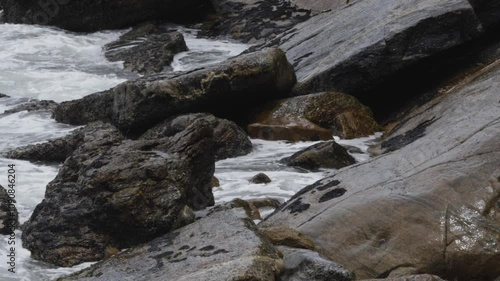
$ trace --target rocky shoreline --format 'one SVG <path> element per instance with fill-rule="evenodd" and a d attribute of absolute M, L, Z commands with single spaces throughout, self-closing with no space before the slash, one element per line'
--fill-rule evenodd
<path fill-rule="evenodd" d="M 42 7 L 35 1 L 0 0 L 6 23 L 39 23 L 39 13 L 48 18 L 42 23 L 76 31 L 91 31 L 109 28 L 136 27 L 103 50 L 110 61 L 124 61 L 124 68 L 145 75 L 108 90 L 58 104 L 51 101 L 34 101 L 2 114 L 39 110 L 50 111 L 57 122 L 83 126 L 65 137 L 8 151 L 5 157 L 35 161 L 63 163 L 56 178 L 48 184 L 45 196 L 28 221 L 21 226 L 23 243 L 35 259 L 63 267 L 98 260 L 92 267 L 56 280 L 253 280 L 269 281 L 386 280 L 394 281 L 469 280 L 499 281 L 500 273 L 500 65 L 500 1 L 458 0 L 403 0 L 299 1 L 211 0 L 209 4 L 198 1 L 128 1 L 123 5 L 103 4 L 98 1 L 66 2 L 57 1 Z M 237 199 L 214 208 L 214 161 L 248 154 L 253 149 L 249 137 L 270 140 L 323 141 L 280 161 L 307 172 L 325 168 L 334 169 L 325 178 L 304 188 L 283 205 L 271 199 L 256 201 Z M 254 45 L 243 54 L 212 66 L 181 73 L 171 73 L 169 67 L 174 54 L 188 49 L 180 33 L 162 27 L 161 21 L 179 21 L 183 14 L 190 25 L 203 29 L 200 35 L 241 40 Z M 334 135 L 346 139 L 368 136 L 383 130 L 383 140 L 370 160 L 358 164 L 346 149 L 332 140 Z M 423 87 L 409 90 L 400 82 L 427 77 Z M 276 210 L 259 224 L 261 207 L 272 207 Z M 260 174 L 251 180 L 257 184 L 268 184 L 270 177 Z M 444 72 L 432 77 L 427 73 L 429 65 Z M 196 215 L 210 207 L 207 215 Z M 6 205 L 1 197 L 0 210 Z"/>

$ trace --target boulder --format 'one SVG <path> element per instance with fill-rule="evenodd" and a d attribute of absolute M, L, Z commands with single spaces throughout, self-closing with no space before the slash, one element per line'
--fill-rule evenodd
<path fill-rule="evenodd" d="M 372 87 L 388 76 L 427 57 L 463 44 L 481 34 L 482 26 L 473 8 L 467 0 L 421 0 L 416 6 L 413 0 L 392 1 L 380 0 L 354 1 L 345 7 L 319 14 L 302 23 L 265 44 L 265 46 L 277 46 L 285 51 L 289 60 L 295 67 L 299 84 L 293 89 L 296 94 L 307 94 L 324 91 L 339 91 L 349 93 L 356 93 Z"/>
<path fill-rule="evenodd" d="M 63 102 L 56 109 L 54 115 L 55 119 L 60 122 L 79 125 L 98 120 L 110 121 L 126 134 L 140 134 L 165 119 L 178 114 L 196 112 L 201 110 L 210 112 L 217 115 L 222 115 L 230 113 L 241 113 L 241 108 L 246 108 L 269 100 L 287 95 L 296 81 L 293 68 L 287 61 L 284 53 L 278 49 L 268 49 L 257 52 L 240 56 L 211 67 L 179 75 L 163 74 L 143 77 L 133 81 L 127 81 L 110 90 L 90 95 L 78 100 Z M 259 85 L 259 91 L 255 91 L 255 85 Z"/>
<path fill-rule="evenodd" d="M 344 138 L 349 139 L 369 136 L 382 129 L 376 122 L 370 109 L 362 104 L 352 96 L 341 93 L 332 92 L 319 93 L 296 97 L 270 102 L 257 111 L 255 119 L 256 123 L 248 126 L 251 137 L 258 138 L 262 138 L 270 134 L 276 139 L 281 139 L 295 141 L 297 135 L 312 136 L 316 136 L 316 139 L 310 138 L 305 140 L 326 140 L 332 139 L 332 134 Z M 270 128 L 267 134 L 265 128 Z"/>
<path fill-rule="evenodd" d="M 446 281 L 437 276 L 427 274 L 423 274 L 421 275 L 415 275 L 400 277 L 387 278 L 379 279 L 365 279 L 362 281 Z"/>
<path fill-rule="evenodd" d="M 15 199 L 12 199 L 6 189 L 0 185 L 0 234 L 8 235 L 14 232 L 18 225 L 18 214 L 17 209 L 15 205 Z"/>
<path fill-rule="evenodd" d="M 189 14 L 193 19 L 193 10 L 200 6 L 201 1 L 193 0 L 184 1 L 170 0 L 163 1 L 159 0 L 143 0 L 109 1 L 85 0 L 81 1 L 59 0 L 49 0 L 45 1 L 29 0 L 2 0 L 1 5 L 4 9 L 4 20 L 9 23 L 17 23 L 47 25 L 55 26 L 72 31 L 83 32 L 90 32 L 107 29 L 116 29 L 128 27 L 145 21 L 161 19 L 169 20 L 176 19 L 189 18 Z"/>
<path fill-rule="evenodd" d="M 473 6 L 475 11 L 482 23 L 486 28 L 497 28 L 500 23 L 500 2 L 496 1 L 480 0 L 469 0 L 470 4 Z"/>
<path fill-rule="evenodd" d="M 259 230 L 260 234 L 271 242 L 275 245 L 286 246 L 295 248 L 314 250 L 315 248 L 314 242 L 310 238 L 295 230 L 285 226 L 276 226 L 274 227 L 260 228 Z"/>
<path fill-rule="evenodd" d="M 284 158 L 279 161 L 289 166 L 299 167 L 311 171 L 316 171 L 321 168 L 327 168 L 340 169 L 356 163 L 356 160 L 349 154 L 345 148 L 333 141 L 329 141 L 316 144 L 298 152 L 289 157 Z"/>
<path fill-rule="evenodd" d="M 266 184 L 271 182 L 271 179 L 264 173 L 260 173 L 252 177 L 249 181 L 250 182 L 256 184 Z"/>
<path fill-rule="evenodd" d="M 252 280 L 259 281 L 275 281 L 284 268 L 279 252 L 272 244 L 260 237 L 253 222 L 247 218 L 243 218 L 234 210 L 226 210 L 224 211 L 214 212 L 196 222 L 137 247 L 118 254 L 89 268 L 70 276 L 59 278 L 58 281 L 81 280 L 122 280 L 153 281 L 167 280 L 186 281 Z"/>
<path fill-rule="evenodd" d="M 212 37 L 230 37 L 239 41 L 252 44 L 267 42 L 277 35 L 291 28 L 300 22 L 302 22 L 309 18 L 310 14 L 310 10 L 300 9 L 294 6 L 288 0 L 268 0 L 264 1 L 250 0 L 210 0 L 217 14 L 217 16 L 202 25 L 200 35 Z"/>
<path fill-rule="evenodd" d="M 124 249 L 145 242 L 181 227 L 194 221 L 193 211 L 202 209 L 214 203 L 210 182 L 214 171 L 214 156 L 212 152 L 213 134 L 209 124 L 201 119 L 173 137 L 149 141 L 143 140 L 139 141 L 123 140 L 103 131 L 98 131 L 94 134 L 86 136 L 86 140 L 64 163 L 55 179 L 48 184 L 44 199 L 35 209 L 29 221 L 24 224 L 22 238 L 23 246 L 30 250 L 34 258 L 60 266 L 71 266 L 83 262 L 100 260 L 105 257 L 106 248 Z"/>
<path fill-rule="evenodd" d="M 2 93 L 0 93 L 0 98 L 8 98 L 9 96 Z"/>
<path fill-rule="evenodd" d="M 66 136 L 48 141 L 48 142 L 16 148 L 5 153 L 5 157 L 8 158 L 33 161 L 52 162 L 64 162 L 79 146 L 88 141 L 91 141 L 95 139 L 95 135 L 101 135 L 112 142 L 118 142 L 124 139 L 121 133 L 113 126 L 109 124 L 101 122 L 94 122 L 82 128 L 76 129 Z"/>
<path fill-rule="evenodd" d="M 279 247 L 279 249 L 283 254 L 283 258 L 285 269 L 280 277 L 277 281 L 305 281 L 303 280 L 312 281 L 350 281 L 355 279 L 355 275 L 350 271 L 338 264 L 316 252 L 310 250 L 285 247 Z"/>
<path fill-rule="evenodd" d="M 178 32 L 163 32 L 156 26 L 150 23 L 146 23 L 135 27 L 129 32 L 121 36 L 119 40 L 110 43 L 105 46 L 105 55 L 108 60 L 113 62 L 118 61 L 123 61 L 125 70 L 132 71 L 145 75 L 161 72 L 166 68 L 168 68 L 173 60 L 175 54 L 181 52 L 188 50 L 182 34 Z"/>
<path fill-rule="evenodd" d="M 206 120 L 214 130 L 214 151 L 216 160 L 219 160 L 246 155 L 252 151 L 252 144 L 244 130 L 235 123 L 229 120 L 218 118 L 208 113 L 195 113 L 193 114 L 182 115 L 167 119 L 149 130 L 140 137 L 140 139 L 153 139 L 172 136 L 188 127 L 190 125 L 198 120 Z"/>
<path fill-rule="evenodd" d="M 463 77 L 445 92 L 407 115 L 389 135 L 388 139 L 403 135 L 419 126 L 425 128 L 412 139 L 396 149 L 357 165 L 331 173 L 328 177 L 303 189 L 259 225 L 263 227 L 288 226 L 310 237 L 324 254 L 354 271 L 358 279 L 375 278 L 381 276 L 397 276 L 425 273 L 433 274 L 448 280 L 493 280 L 500 275 L 500 211 L 498 201 L 500 197 L 500 123 L 498 91 L 496 86 L 500 81 L 500 62 L 482 67 L 471 75 Z"/>
<path fill-rule="evenodd" d="M 19 112 L 24 111 L 32 112 L 33 111 L 53 111 L 57 106 L 59 104 L 51 100 L 31 100 L 29 101 L 21 104 L 11 109 L 7 110 L 4 111 L 4 114 L 10 114 Z"/>

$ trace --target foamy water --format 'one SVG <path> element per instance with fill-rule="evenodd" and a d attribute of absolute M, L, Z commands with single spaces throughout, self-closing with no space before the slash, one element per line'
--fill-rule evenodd
<path fill-rule="evenodd" d="M 11 98 L 0 98 L 0 113 L 32 98 L 62 101 L 79 98 L 92 93 L 110 88 L 127 79 L 136 78 L 137 74 L 124 72 L 121 62 L 107 62 L 101 49 L 104 45 L 116 39 L 126 31 L 107 31 L 83 35 L 52 28 L 20 25 L 0 24 L 0 93 L 9 94 Z M 329 171 L 325 170 L 315 173 L 307 173 L 279 164 L 278 160 L 315 143 L 294 143 L 253 140 L 254 152 L 245 156 L 216 162 L 216 176 L 220 179 L 221 186 L 213 190 L 217 205 L 237 198 L 247 199 L 254 198 L 273 198 L 285 201 L 302 188 L 322 178 Z M 47 112 L 25 112 L 0 115 L 0 153 L 16 147 L 42 142 L 68 134 L 76 127 L 56 123 Z M 0 158 L 0 184 L 6 188 L 8 165 L 14 164 L 16 168 L 16 198 L 21 224 L 28 220 L 37 204 L 43 200 L 46 184 L 55 177 L 59 169 L 58 165 L 43 165 L 17 160 Z M 20 280 L 37 281 L 50 280 L 91 265 L 87 263 L 71 268 L 61 268 L 31 259 L 29 251 L 21 247 L 21 232 L 16 230 L 16 274 L 8 272 L 6 252 L 8 251 L 7 236 L 0 238 L 0 281 Z M 245 50 L 248 46 L 231 42 L 196 39 L 196 30 L 182 29 L 190 50 L 176 55 L 173 64 L 175 70 L 188 70 L 208 65 L 238 54 Z M 268 184 L 251 184 L 247 181 L 258 172 L 265 172 L 273 181 Z M 358 140 L 344 141 L 345 144 L 355 145 L 363 150 L 374 137 Z M 360 162 L 369 157 L 365 149 L 363 153 L 354 155 Z"/>

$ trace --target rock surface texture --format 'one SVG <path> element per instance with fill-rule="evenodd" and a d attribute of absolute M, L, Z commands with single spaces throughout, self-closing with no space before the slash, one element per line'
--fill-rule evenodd
<path fill-rule="evenodd" d="M 59 281 L 72 280 L 126 280 L 149 281 L 171 280 L 182 281 L 209 281 L 232 280 L 274 281 L 284 268 L 278 249 L 257 234 L 255 225 L 249 219 L 240 217 L 235 210 L 226 210 L 213 213 L 206 217 L 201 219 L 196 222 L 131 250 L 126 251 L 71 276 L 60 278 Z"/>
<path fill-rule="evenodd" d="M 0 234 L 5 235 L 11 234 L 18 226 L 18 215 L 17 210 L 15 206 L 15 200 L 11 199 L 8 193 L 5 188 L 0 185 Z"/>
<path fill-rule="evenodd" d="M 174 136 L 150 141 L 137 141 L 123 140 L 103 129 L 85 137 L 85 141 L 65 162 L 55 179 L 48 184 L 44 200 L 36 208 L 30 219 L 23 227 L 23 245 L 30 250 L 34 258 L 62 266 L 71 266 L 82 262 L 99 260 L 104 257 L 107 248 L 123 249 L 142 243 L 174 230 L 194 221 L 193 210 L 200 210 L 214 203 L 211 188 L 211 180 L 214 170 L 214 156 L 212 152 L 213 133 L 208 123 L 201 120 L 191 125 Z"/>
<path fill-rule="evenodd" d="M 500 211 L 498 201 L 500 197 L 500 186 L 497 181 L 500 174 L 500 108 L 498 90 L 500 79 L 500 65 L 498 61 L 465 78 L 446 92 L 411 113 L 390 133 L 389 140 L 407 135 L 405 142 L 388 153 L 347 169 L 343 169 L 301 191 L 266 220 L 262 227 L 284 225 L 289 226 L 312 238 L 318 248 L 322 248 L 328 256 L 356 273 L 357 278 L 393 277 L 423 273 L 434 274 L 449 280 L 493 280 L 500 275 Z M 421 131 L 417 134 L 408 133 L 417 128 Z"/>
<path fill-rule="evenodd" d="M 298 152 L 289 157 L 284 158 L 279 161 L 289 166 L 299 167 L 311 171 L 316 171 L 321 168 L 327 168 L 340 169 L 356 163 L 356 160 L 349 154 L 345 148 L 333 141 L 329 141 L 316 144 Z"/>

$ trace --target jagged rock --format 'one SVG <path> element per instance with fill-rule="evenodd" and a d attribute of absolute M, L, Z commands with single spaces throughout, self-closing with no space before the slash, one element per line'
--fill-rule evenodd
<path fill-rule="evenodd" d="M 79 128 L 73 131 L 67 136 L 51 140 L 47 142 L 13 149 L 5 154 L 6 158 L 18 159 L 34 161 L 55 162 L 63 162 L 81 145 L 87 141 L 93 140 L 98 136 L 102 136 L 112 142 L 118 142 L 124 139 L 120 131 L 110 124 L 99 122 L 94 122 L 82 128 Z"/>
<path fill-rule="evenodd" d="M 57 106 L 59 104 L 51 100 L 31 100 L 29 101 L 21 104 L 11 109 L 7 110 L 4 111 L 4 114 L 10 114 L 19 112 L 24 111 L 32 112 L 33 111 L 53 111 Z M 7 97 L 9 96 L 4 96 Z"/>
<path fill-rule="evenodd" d="M 2 93 L 0 93 L 0 98 L 8 98 L 9 96 Z"/>
<path fill-rule="evenodd" d="M 10 234 L 14 232 L 18 225 L 18 213 L 15 204 L 15 199 L 12 199 L 6 189 L 0 185 L 0 234 L 6 235 Z"/>
<path fill-rule="evenodd" d="M 140 139 L 153 139 L 171 136 L 183 130 L 197 120 L 206 120 L 214 130 L 214 151 L 216 160 L 220 160 L 245 155 L 252 151 L 252 144 L 245 131 L 232 121 L 215 117 L 211 114 L 205 113 L 193 113 L 195 114 L 190 114 L 178 116 L 168 119 L 152 128 L 142 135 Z"/>
<path fill-rule="evenodd" d="M 50 0 L 41 2 L 34 0 L 2 0 L 0 4 L 4 10 L 4 20 L 9 23 L 17 23 L 47 25 L 55 26 L 72 31 L 83 32 L 89 32 L 107 29 L 116 29 L 128 27 L 145 21 L 162 19 L 166 20 L 194 18 L 197 9 L 204 2 L 195 0 L 182 1 L 172 0 L 140 0 L 110 1 L 84 0 L 80 1 L 58 0 Z"/>
<path fill-rule="evenodd" d="M 57 281 L 82 280 L 118 280 L 157 281 L 164 280 L 189 281 L 251 280 L 262 281 L 274 281 L 279 276 L 283 269 L 283 262 L 277 249 L 267 241 L 261 238 L 251 220 L 242 217 L 234 210 L 226 210 L 224 211 L 214 212 L 196 222 L 142 245 L 118 254 L 108 259 L 80 272 L 67 277 L 62 277 Z"/>
<path fill-rule="evenodd" d="M 498 91 L 496 86 L 500 81 L 500 65 L 497 61 L 455 81 L 449 90 L 405 116 L 397 127 L 389 133 L 388 139 L 404 135 L 423 124 L 432 120 L 419 134 L 397 149 L 357 165 L 334 172 L 324 179 L 303 189 L 262 223 L 260 227 L 288 226 L 310 237 L 324 254 L 354 271 L 358 279 L 375 278 L 379 276 L 397 276 L 425 273 L 437 275 L 448 280 L 493 280 L 500 275 L 500 241 L 499 237 L 500 219 L 499 199 L 500 187 L 498 183 L 500 162 L 500 123 Z"/>
<path fill-rule="evenodd" d="M 416 275 L 400 277 L 389 278 L 379 279 L 365 279 L 362 281 L 446 281 L 437 276 L 426 274 L 422 274 L 424 275 Z"/>
<path fill-rule="evenodd" d="M 62 266 L 70 266 L 83 262 L 103 259 L 107 247 L 122 249 L 142 243 L 186 225 L 194 220 L 193 210 L 199 210 L 214 204 L 210 183 L 214 170 L 214 156 L 212 152 L 213 138 L 212 130 L 207 122 L 200 120 L 173 137 L 147 141 L 115 140 L 112 135 L 104 133 L 89 135 L 83 144 L 65 161 L 56 178 L 47 185 L 45 198 L 35 209 L 29 221 L 24 224 L 22 238 L 23 246 L 30 250 L 34 258 Z"/>
<path fill-rule="evenodd" d="M 344 8 L 320 14 L 313 17 L 265 44 L 267 46 L 277 46 L 285 51 L 289 60 L 294 66 L 297 72 L 298 83 L 293 92 L 299 94 L 307 94 L 324 91 L 337 91 L 353 93 L 372 87 L 383 79 L 403 68 L 430 56 L 462 44 L 477 36 L 482 30 L 480 22 L 474 10 L 467 0 L 421 0 L 416 6 L 413 0 L 396 1 L 376 0 L 354 1 Z"/>
<path fill-rule="evenodd" d="M 313 240 L 299 232 L 295 230 L 285 226 L 276 226 L 274 227 L 264 227 L 259 229 L 260 234 L 271 242 L 275 245 L 288 246 L 288 247 L 315 250 L 315 245 Z"/>
<path fill-rule="evenodd" d="M 196 112 L 202 109 L 215 114 L 237 111 L 265 101 L 287 95 L 296 80 L 293 68 L 287 61 L 284 53 L 278 49 L 269 49 L 258 52 L 243 55 L 211 67 L 175 76 L 164 74 L 143 77 L 133 81 L 127 81 L 110 90 L 90 95 L 78 100 L 61 103 L 56 109 L 54 115 L 55 119 L 60 122 L 79 125 L 98 120 L 105 121 L 110 121 L 121 130 L 130 134 L 140 134 L 168 117 L 183 113 Z M 259 91 L 255 91 L 254 85 L 259 85 Z"/>
<path fill-rule="evenodd" d="M 349 154 L 345 148 L 333 141 L 329 141 L 316 144 L 298 152 L 289 157 L 284 158 L 279 161 L 289 166 L 293 166 L 302 168 L 313 171 L 316 171 L 321 168 L 329 168 L 340 169 L 356 163 L 356 160 Z"/>
<path fill-rule="evenodd" d="M 146 23 L 136 27 L 129 32 L 121 36 L 119 40 L 110 43 L 105 46 L 105 56 L 110 61 L 124 61 L 124 69 L 131 71 L 135 71 L 146 75 L 160 72 L 169 67 L 175 54 L 184 51 L 188 50 L 182 34 L 178 32 L 170 32 L 166 33 L 161 31 L 158 27 L 150 23 Z"/>
<path fill-rule="evenodd" d="M 249 180 L 251 183 L 258 184 L 266 184 L 271 182 L 271 179 L 264 173 L 260 173 L 254 176 Z"/>
<path fill-rule="evenodd" d="M 316 252 L 310 250 L 290 248 L 288 247 L 278 247 L 283 254 L 283 258 L 285 266 L 285 270 L 284 271 L 278 280 L 283 281 L 350 281 L 355 279 L 355 275 L 353 273 L 342 266 L 332 261 Z"/>
<path fill-rule="evenodd" d="M 340 93 L 332 92 L 319 93 L 285 99 L 271 102 L 259 109 L 255 118 L 256 124 L 249 125 L 248 129 L 252 138 L 262 138 L 270 134 L 276 139 L 288 140 L 293 141 L 300 140 L 327 140 L 332 139 L 332 134 L 344 138 L 349 139 L 369 136 L 380 130 L 380 127 L 374 119 L 371 110 L 362 104 L 352 96 Z M 308 139 L 297 139 L 296 135 L 302 135 L 309 136 Z M 266 127 L 270 131 L 266 134 Z M 314 139 L 310 136 L 317 136 Z"/>
<path fill-rule="evenodd" d="M 311 11 L 294 7 L 288 0 L 268 0 L 264 1 L 248 0 L 210 0 L 217 13 L 217 17 L 206 23 L 202 26 L 201 35 L 213 37 L 228 36 L 242 42 L 255 43 L 263 43 L 270 40 L 275 36 L 291 28 L 300 22 L 307 20 Z"/>

